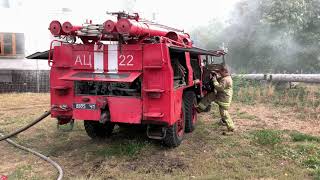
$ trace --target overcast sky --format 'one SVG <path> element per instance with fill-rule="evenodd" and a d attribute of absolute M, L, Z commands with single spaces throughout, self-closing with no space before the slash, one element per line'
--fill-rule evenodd
<path fill-rule="evenodd" d="M 207 24 L 210 20 L 215 18 L 226 19 L 229 15 L 234 5 L 238 0 L 188 0 L 88 0 L 13 0 L 0 0 L 0 6 L 8 3 L 11 8 L 0 8 L 0 17 L 12 17 L 10 18 L 1 19 L 0 32 L 21 32 L 25 33 L 26 39 L 26 55 L 30 54 L 36 51 L 40 51 L 48 49 L 50 38 L 48 29 L 48 24 L 54 19 L 62 21 L 68 20 L 73 24 L 81 24 L 87 19 L 92 19 L 94 23 L 102 23 L 106 20 L 113 17 L 106 15 L 106 11 L 115 11 L 124 10 L 134 12 L 139 12 L 141 18 L 152 19 L 154 12 L 155 14 L 156 22 L 184 30 L 189 33 L 194 27 Z M 62 14 L 62 8 L 69 8 L 71 12 Z"/>

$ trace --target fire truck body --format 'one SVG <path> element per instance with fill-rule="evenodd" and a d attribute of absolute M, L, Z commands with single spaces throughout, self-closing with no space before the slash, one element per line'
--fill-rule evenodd
<path fill-rule="evenodd" d="M 184 132 L 190 132 L 194 129 L 197 117 L 194 106 L 199 98 L 203 95 L 201 80 L 196 85 L 194 80 L 202 78 L 203 69 L 201 55 L 219 56 L 219 53 L 193 48 L 188 35 L 181 32 L 171 31 L 174 29 L 160 27 L 150 30 L 148 24 L 141 25 L 137 20 L 138 15 L 133 17 L 119 18 L 117 24 L 111 21 L 105 22 L 103 31 L 108 35 L 118 34 L 114 41 L 107 38 L 103 41 L 97 40 L 95 36 L 81 36 L 82 44 L 70 43 L 61 43 L 53 48 L 53 52 L 49 61 L 51 65 L 50 79 L 52 116 L 58 119 L 59 124 L 69 123 L 71 119 L 83 120 L 88 135 L 93 138 L 107 136 L 111 134 L 115 124 L 146 124 L 148 138 L 161 139 L 169 146 L 178 146 L 182 139 Z M 66 29 L 64 22 L 60 31 L 67 35 L 71 35 L 80 28 L 71 27 L 71 23 Z M 56 30 L 60 25 L 56 25 L 49 28 Z M 138 37 L 137 39 L 131 37 Z"/>

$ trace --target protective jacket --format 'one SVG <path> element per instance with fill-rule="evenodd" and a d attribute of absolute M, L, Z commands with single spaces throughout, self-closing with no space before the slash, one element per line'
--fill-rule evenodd
<path fill-rule="evenodd" d="M 213 84 L 216 91 L 217 91 L 216 96 L 216 103 L 223 107 L 227 109 L 229 108 L 232 100 L 233 90 L 233 82 L 231 76 L 226 76 L 216 79 L 215 77 L 213 80 Z"/>

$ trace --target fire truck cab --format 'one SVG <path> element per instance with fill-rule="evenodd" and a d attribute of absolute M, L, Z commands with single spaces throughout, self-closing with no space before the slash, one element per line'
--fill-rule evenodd
<path fill-rule="evenodd" d="M 51 102 L 51 111 L 52 117 L 57 118 L 59 124 L 64 124 L 74 120 L 83 120 L 86 133 L 92 138 L 103 138 L 111 135 L 115 125 L 129 124 L 146 125 L 148 138 L 162 140 L 168 147 L 177 147 L 181 142 L 185 133 L 192 132 L 195 128 L 197 120 L 197 113 L 194 107 L 206 92 L 202 90 L 204 66 L 211 58 L 224 55 L 224 51 L 209 51 L 193 47 L 189 35 L 179 30 L 147 21 L 142 21 L 137 14 L 131 15 L 122 12 L 113 14 L 117 15 L 117 22 L 108 20 L 102 24 L 85 24 L 81 26 L 73 26 L 70 22 L 66 22 L 61 25 L 58 21 L 51 21 L 49 29 L 54 36 L 59 36 L 71 40 L 70 42 L 53 41 L 50 49 L 49 64 L 51 68 L 50 74 Z M 82 41 L 79 43 L 75 43 L 76 38 Z"/>

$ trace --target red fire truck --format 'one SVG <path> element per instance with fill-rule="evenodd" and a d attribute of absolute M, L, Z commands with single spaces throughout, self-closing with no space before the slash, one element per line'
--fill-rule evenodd
<path fill-rule="evenodd" d="M 81 26 L 75 26 L 68 22 L 61 24 L 58 20 L 50 23 L 49 29 L 54 36 L 59 36 L 65 41 L 52 41 L 49 53 L 51 100 L 51 116 L 57 119 L 59 124 L 66 124 L 75 119 L 84 121 L 84 126 L 87 133 L 91 138 L 103 138 L 111 135 L 115 125 L 142 124 L 147 127 L 147 134 L 149 138 L 162 140 L 166 146 L 175 147 L 181 143 L 185 133 L 192 132 L 195 128 L 197 117 L 197 113 L 194 107 L 205 93 L 203 89 L 204 65 L 211 63 L 214 57 L 224 56 L 224 51 L 210 51 L 193 47 L 192 42 L 189 35 L 180 30 L 141 19 L 138 14 L 131 15 L 123 12 L 111 13 L 117 17 L 117 21 L 108 20 L 101 24 L 86 23 Z"/>

